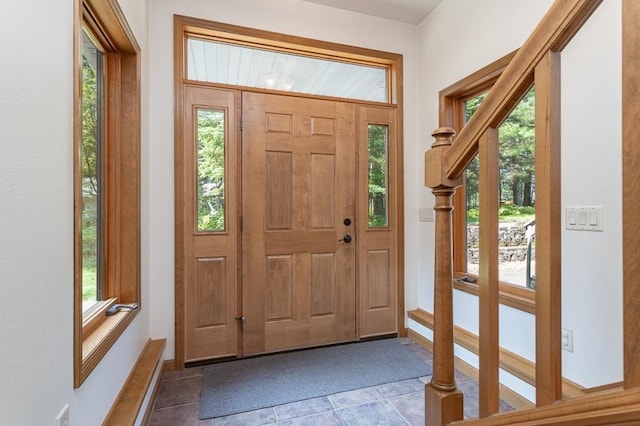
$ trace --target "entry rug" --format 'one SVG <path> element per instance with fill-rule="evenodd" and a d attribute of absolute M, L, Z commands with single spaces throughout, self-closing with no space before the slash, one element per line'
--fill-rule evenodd
<path fill-rule="evenodd" d="M 398 340 L 394 338 L 290 352 L 213 364 L 205 367 L 200 402 L 200 419 L 205 419 L 224 416 L 377 385 L 431 375 L 431 367 Z"/>

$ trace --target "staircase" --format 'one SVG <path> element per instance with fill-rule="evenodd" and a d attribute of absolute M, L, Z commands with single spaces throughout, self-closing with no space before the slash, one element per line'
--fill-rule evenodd
<path fill-rule="evenodd" d="M 640 424 L 640 262 L 635 254 L 640 246 L 640 127 L 640 34 L 640 0 L 623 0 L 623 166 L 623 204 L 624 380 L 622 387 L 593 393 L 569 400 L 562 400 L 561 331 L 561 265 L 560 130 L 560 53 L 598 6 L 602 0 L 556 0 L 529 38 L 513 58 L 478 109 L 454 141 L 455 130 L 448 127 L 437 128 L 433 133 L 435 141 L 425 155 L 425 184 L 435 195 L 435 268 L 433 325 L 434 369 L 431 383 L 425 386 L 426 425 L 589 425 Z M 499 288 L 498 277 L 497 170 L 498 126 L 533 83 L 536 88 L 536 246 L 549 249 L 537 251 L 535 268 L 536 284 L 536 364 L 535 368 L 536 408 L 499 415 L 499 362 L 498 325 Z M 480 210 L 487 213 L 480 217 L 479 258 L 480 317 L 479 322 L 479 383 L 480 419 L 463 420 L 463 396 L 456 386 L 454 375 L 452 228 L 452 196 L 461 184 L 465 168 L 477 154 L 480 158 Z"/>

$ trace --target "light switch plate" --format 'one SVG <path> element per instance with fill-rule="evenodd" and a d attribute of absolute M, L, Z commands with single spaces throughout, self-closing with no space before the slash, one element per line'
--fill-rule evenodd
<path fill-rule="evenodd" d="M 433 222 L 434 220 L 434 212 L 433 208 L 419 208 L 419 221 L 422 222 Z"/>
<path fill-rule="evenodd" d="M 570 230 L 589 231 L 603 231 L 603 225 L 604 219 L 602 206 L 567 206 L 565 212 L 565 219 L 566 229 Z"/>

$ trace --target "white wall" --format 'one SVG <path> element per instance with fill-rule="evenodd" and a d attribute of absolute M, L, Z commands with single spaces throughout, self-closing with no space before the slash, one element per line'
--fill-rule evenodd
<path fill-rule="evenodd" d="M 563 206 L 600 205 L 604 207 L 604 232 L 584 232 L 563 230 L 562 320 L 564 326 L 574 329 L 574 353 L 563 351 L 563 374 L 584 386 L 590 387 L 623 380 L 622 277 L 622 253 L 621 98 L 621 0 L 606 0 L 562 53 L 562 182 Z"/>
<path fill-rule="evenodd" d="M 150 5 L 150 66 L 152 70 L 150 92 L 151 136 L 153 142 L 150 153 L 151 205 L 151 278 L 154 288 L 152 295 L 152 333 L 169 337 L 166 353 L 167 360 L 174 357 L 174 232 L 173 159 L 173 126 L 174 120 L 172 39 L 173 35 L 173 14 L 183 15 L 310 38 L 404 54 L 405 170 L 407 210 L 406 254 L 407 274 L 407 305 L 415 307 L 417 298 L 415 271 L 417 267 L 415 228 L 417 221 L 417 206 L 414 201 L 417 197 L 418 185 L 414 182 L 421 182 L 415 157 L 422 155 L 422 143 L 416 137 L 417 118 L 416 109 L 417 104 L 415 48 L 416 27 L 296 0 L 249 0 L 223 1 L 185 0 L 179 2 L 170 0 L 154 0 Z"/>
<path fill-rule="evenodd" d="M 148 304 L 80 389 L 73 390 L 73 169 L 72 159 L 73 127 L 72 117 L 73 103 L 73 2 L 66 0 L 36 0 L 28 2 L 0 2 L 0 53 L 3 59 L 0 69 L 0 340 L 2 347 L 0 351 L 0 423 L 10 425 L 51 425 L 64 404 L 70 403 L 71 423 L 75 425 L 97 425 L 101 423 L 148 337 Z M 142 48 L 146 49 L 146 3 L 133 0 L 123 1 L 123 8 Z M 148 278 L 145 273 L 144 297 L 149 293 Z"/>
<path fill-rule="evenodd" d="M 574 329 L 574 353 L 563 352 L 563 374 L 583 386 L 594 386 L 620 380 L 622 369 L 621 239 L 620 144 L 620 0 L 611 0 L 603 3 L 562 54 L 563 87 L 562 92 L 562 151 L 563 207 L 569 205 L 604 205 L 605 229 L 603 233 L 563 231 L 563 325 Z M 419 135 L 430 133 L 438 124 L 438 91 L 519 47 L 537 24 L 551 4 L 551 0 L 537 1 L 488 0 L 481 2 L 465 0 L 446 0 L 427 17 L 418 27 L 419 75 Z M 500 307 L 500 345 L 535 361 L 534 321 L 532 316 L 506 307 Z M 420 242 L 418 256 L 426 261 L 420 264 L 418 272 L 418 306 L 428 311 L 433 312 L 433 262 L 434 228 L 432 223 L 421 223 L 419 228 Z M 454 312 L 456 324 L 477 333 L 478 298 L 455 291 Z M 427 188 L 420 188 L 420 206 L 433 206 L 433 198 Z M 532 399 L 531 389 L 521 385 L 520 392 Z M 473 357 L 466 357 L 467 362 L 474 363 Z"/>

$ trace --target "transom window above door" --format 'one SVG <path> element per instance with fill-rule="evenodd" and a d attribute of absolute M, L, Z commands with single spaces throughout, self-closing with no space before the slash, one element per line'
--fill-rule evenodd
<path fill-rule="evenodd" d="M 187 75 L 189 80 L 273 90 L 385 103 L 389 103 L 389 67 L 373 64 L 340 61 L 319 57 L 308 56 L 283 51 L 269 50 L 220 42 L 219 41 L 189 37 L 187 44 Z"/>

